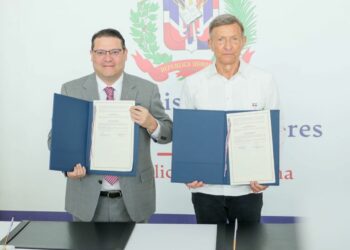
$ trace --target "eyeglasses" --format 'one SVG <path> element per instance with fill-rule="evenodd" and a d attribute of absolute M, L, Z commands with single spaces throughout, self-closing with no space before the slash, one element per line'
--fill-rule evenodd
<path fill-rule="evenodd" d="M 98 50 L 93 50 L 93 51 L 97 56 L 102 57 L 107 55 L 107 53 L 112 57 L 116 57 L 124 50 L 122 49 L 116 49 L 108 50 L 96 49 Z"/>

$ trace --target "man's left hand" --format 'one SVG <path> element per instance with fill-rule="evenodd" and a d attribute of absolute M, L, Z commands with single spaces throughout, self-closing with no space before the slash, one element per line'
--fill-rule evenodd
<path fill-rule="evenodd" d="M 258 193 L 262 191 L 263 191 L 269 187 L 267 186 L 261 185 L 256 181 L 251 181 L 250 184 L 250 186 L 252 190 L 254 193 Z"/>
<path fill-rule="evenodd" d="M 147 109 L 141 106 L 132 106 L 130 109 L 130 111 L 131 117 L 134 122 L 147 129 L 147 130 L 150 134 L 154 132 L 156 129 L 158 125 L 156 120 L 150 113 Z"/>

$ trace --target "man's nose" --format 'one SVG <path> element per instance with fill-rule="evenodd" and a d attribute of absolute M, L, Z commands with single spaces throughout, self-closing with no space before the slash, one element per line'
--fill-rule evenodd
<path fill-rule="evenodd" d="M 111 61 L 112 59 L 112 57 L 109 51 L 107 51 L 105 57 L 104 55 L 104 60 L 107 61 Z"/>
<path fill-rule="evenodd" d="M 224 49 L 226 50 L 230 50 L 232 47 L 232 45 L 230 41 L 228 39 L 226 42 L 225 40 Z"/>

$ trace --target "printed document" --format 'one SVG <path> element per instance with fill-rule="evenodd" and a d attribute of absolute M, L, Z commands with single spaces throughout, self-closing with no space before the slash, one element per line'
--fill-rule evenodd
<path fill-rule="evenodd" d="M 133 164 L 134 140 L 134 123 L 131 119 L 129 110 L 131 106 L 135 105 L 135 101 L 129 101 L 122 100 L 118 101 L 93 101 L 93 108 L 92 139 L 90 158 L 90 170 L 113 171 L 131 171 Z"/>
<path fill-rule="evenodd" d="M 262 111 L 257 111 L 232 113 L 227 114 L 228 135 L 228 152 L 230 176 L 230 181 L 231 185 L 240 184 L 248 184 L 252 181 L 257 181 L 261 184 L 275 182 L 275 174 L 273 150 L 270 110 L 264 110 Z"/>

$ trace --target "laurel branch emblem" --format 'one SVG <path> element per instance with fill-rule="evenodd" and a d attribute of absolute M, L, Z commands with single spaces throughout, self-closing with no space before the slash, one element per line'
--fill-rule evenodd
<path fill-rule="evenodd" d="M 161 82 L 167 80 L 170 72 L 176 71 L 177 78 L 180 80 L 202 69 L 212 62 L 211 60 L 201 60 L 197 59 L 187 60 L 172 61 L 172 55 L 160 51 L 160 48 L 157 42 L 157 26 L 156 21 L 158 18 L 159 6 L 158 1 L 140 0 L 137 4 L 137 10 L 130 10 L 131 30 L 131 36 L 140 49 L 141 53 L 137 51 L 133 56 L 137 65 L 142 71 L 147 73 L 156 81 Z M 224 10 L 225 13 L 229 13 L 237 17 L 242 23 L 245 28 L 245 35 L 247 39 L 243 56 L 244 61 L 249 62 L 254 52 L 248 47 L 255 43 L 256 39 L 256 23 L 255 6 L 253 5 L 251 0 L 223 0 Z"/>

